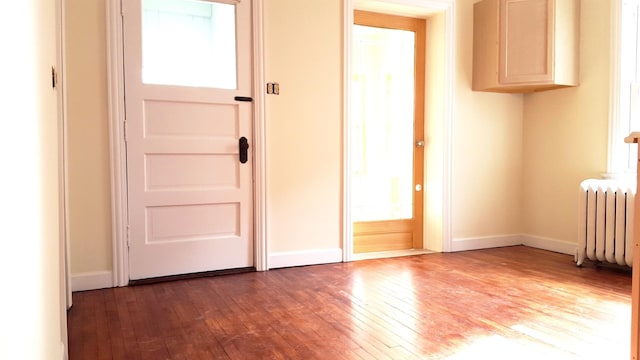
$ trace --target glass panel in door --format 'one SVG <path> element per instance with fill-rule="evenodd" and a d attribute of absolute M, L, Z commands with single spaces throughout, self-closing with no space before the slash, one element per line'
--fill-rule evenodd
<path fill-rule="evenodd" d="M 142 35 L 143 39 L 142 54 L 142 73 L 143 83 L 150 84 L 172 85 L 229 89 L 237 89 L 236 68 L 236 40 L 235 5 L 207 1 L 183 0 L 143 0 L 142 15 Z"/>
<path fill-rule="evenodd" d="M 352 164 L 353 221 L 365 221 L 411 219 L 413 214 L 413 150 L 414 86 L 414 59 L 415 33 L 407 31 L 355 25 L 353 33 L 354 37 L 352 95 Z"/>

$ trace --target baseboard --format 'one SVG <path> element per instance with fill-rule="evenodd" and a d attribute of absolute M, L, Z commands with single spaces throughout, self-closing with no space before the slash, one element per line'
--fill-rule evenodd
<path fill-rule="evenodd" d="M 522 236 L 517 234 L 515 235 L 508 235 L 492 236 L 472 238 L 465 238 L 453 239 L 451 248 L 451 252 L 474 250 L 492 248 L 510 246 L 523 245 Z"/>
<path fill-rule="evenodd" d="M 524 234 L 522 235 L 508 235 L 453 239 L 452 252 L 482 249 L 510 246 L 523 245 L 570 255 L 575 255 L 576 244 L 560 240 Z M 299 266 L 342 262 L 342 249 L 336 248 L 334 249 L 323 249 L 273 253 L 269 255 L 269 269 Z M 86 272 L 84 273 L 72 274 L 72 292 L 100 289 L 113 287 L 113 275 L 111 271 Z"/>
<path fill-rule="evenodd" d="M 509 246 L 522 245 L 569 255 L 574 255 L 577 245 L 574 243 L 556 239 L 548 238 L 526 234 L 518 234 L 516 235 L 507 235 L 471 238 L 466 238 L 454 239 L 452 243 L 452 252 L 492 248 Z"/>
<path fill-rule="evenodd" d="M 574 255 L 576 251 L 577 244 L 575 243 L 560 240 L 525 234 L 522 234 L 522 244 L 527 246 L 551 251 L 569 255 Z"/>
<path fill-rule="evenodd" d="M 63 360 L 68 360 L 68 353 L 66 344 L 63 342 L 61 342 L 61 350 L 60 359 Z"/>
<path fill-rule="evenodd" d="M 73 292 L 80 291 L 92 290 L 113 287 L 113 275 L 111 271 L 98 271 L 96 272 L 88 272 L 84 273 L 72 274 L 71 284 Z"/>
<path fill-rule="evenodd" d="M 273 253 L 270 253 L 268 263 L 270 269 L 288 267 L 322 264 L 341 262 L 342 260 L 342 249 L 338 248 L 333 249 L 323 249 Z"/>

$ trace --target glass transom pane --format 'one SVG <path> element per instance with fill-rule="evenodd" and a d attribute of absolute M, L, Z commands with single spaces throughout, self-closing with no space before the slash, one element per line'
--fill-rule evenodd
<path fill-rule="evenodd" d="M 352 106 L 351 110 L 352 128 L 352 216 L 354 221 L 368 221 L 410 219 L 413 217 L 413 142 L 414 120 L 414 91 L 415 33 L 410 31 L 387 29 L 356 25 L 353 28 Z"/>
<path fill-rule="evenodd" d="M 232 89 L 237 89 L 236 62 L 236 40 L 235 5 L 193 0 L 143 0 L 142 19 L 142 82 L 148 84 L 172 85 Z"/>

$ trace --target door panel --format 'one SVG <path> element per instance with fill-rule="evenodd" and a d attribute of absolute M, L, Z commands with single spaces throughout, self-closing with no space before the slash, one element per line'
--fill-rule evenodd
<path fill-rule="evenodd" d="M 237 107 L 233 104 L 200 103 L 194 102 L 172 102 L 148 100 L 144 102 L 145 129 L 145 137 L 149 138 L 165 136 L 199 138 L 207 137 L 208 138 L 223 137 L 231 139 L 235 139 L 239 137 L 237 122 Z M 181 121 L 174 121 L 175 117 Z"/>
<path fill-rule="evenodd" d="M 354 253 L 422 248 L 423 200 L 422 188 L 424 149 L 424 76 L 425 20 L 357 11 L 354 15 L 353 43 L 352 114 L 352 202 L 354 225 Z"/>
<path fill-rule="evenodd" d="M 239 204 L 226 204 L 207 204 L 146 207 L 147 239 L 150 244 L 154 243 L 205 240 L 240 235 L 239 222 Z M 211 219 L 204 222 L 197 219 Z"/>
<path fill-rule="evenodd" d="M 235 96 L 251 96 L 251 10 L 249 0 L 233 5 L 202 1 L 172 0 L 124 0 L 123 5 L 124 21 L 126 118 L 130 279 L 137 279 L 253 266 L 252 205 L 252 151 L 247 163 L 239 163 L 238 139 L 243 136 L 252 140 L 252 102 L 235 102 Z M 201 67 L 193 52 L 199 46 L 210 52 L 211 42 L 217 43 L 216 61 L 209 64 L 216 71 Z M 201 22 L 208 22 L 203 34 L 192 34 L 194 18 L 198 29 L 202 30 Z M 219 21 L 227 31 L 211 34 Z M 151 12 L 154 26 L 148 26 L 146 15 Z M 158 47 L 159 37 L 166 40 Z M 220 81 L 220 68 L 225 76 Z M 233 62 L 232 66 L 220 62 Z M 220 6 L 225 11 L 216 11 Z"/>
<path fill-rule="evenodd" d="M 238 188 L 240 184 L 239 174 L 240 168 L 237 157 L 233 155 L 199 154 L 148 154 L 145 158 L 146 182 L 146 191 L 186 190 Z"/>
<path fill-rule="evenodd" d="M 358 239 L 357 246 L 357 252 L 361 253 L 365 252 L 388 251 L 410 249 L 414 248 L 413 238 L 414 226 L 412 218 L 402 220 L 372 221 L 354 223 L 354 238 Z"/>

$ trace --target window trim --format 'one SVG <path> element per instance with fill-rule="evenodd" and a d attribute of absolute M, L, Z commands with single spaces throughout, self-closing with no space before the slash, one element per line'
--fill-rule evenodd
<path fill-rule="evenodd" d="M 618 142 L 620 134 L 620 105 L 619 101 L 620 95 L 620 79 L 621 35 L 621 18 L 622 0 L 612 1 L 611 12 L 610 66 L 609 117 L 608 165 L 607 165 L 608 177 L 622 171 L 620 158 L 622 149 Z"/>
<path fill-rule="evenodd" d="M 630 147 L 632 145 L 624 143 L 624 138 L 628 136 L 628 131 L 623 131 L 623 122 L 621 118 L 621 76 L 622 70 L 621 66 L 622 56 L 622 20 L 623 2 L 629 0 L 612 0 L 610 19 L 611 23 L 610 28 L 610 78 L 609 101 L 609 129 L 607 173 L 602 175 L 606 178 L 614 178 L 627 177 L 636 173 L 636 168 L 631 165 L 636 162 L 630 160 L 630 155 L 635 154 Z"/>

